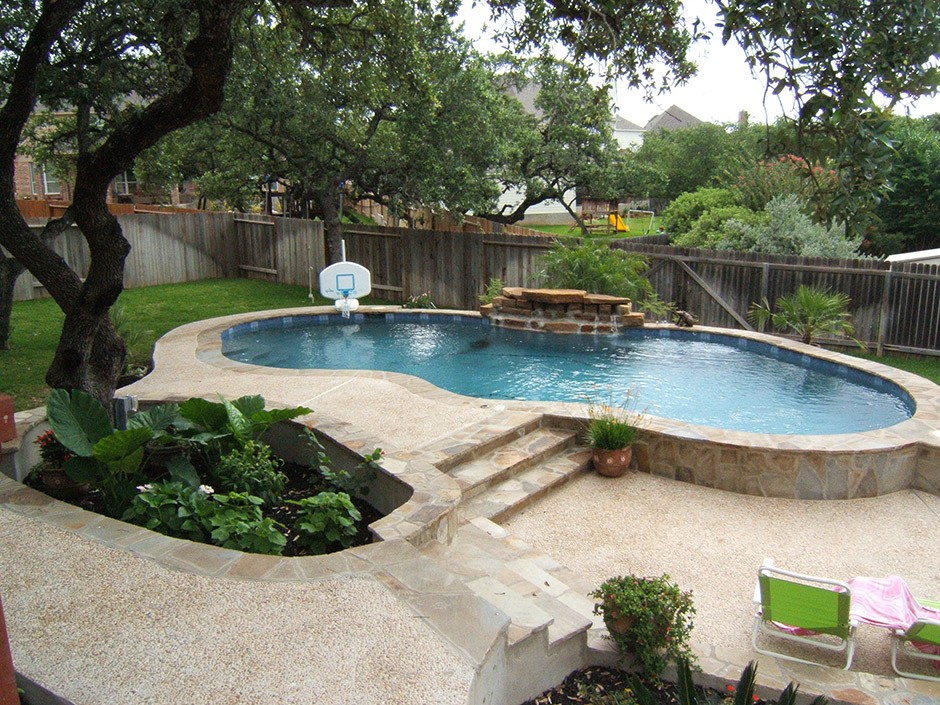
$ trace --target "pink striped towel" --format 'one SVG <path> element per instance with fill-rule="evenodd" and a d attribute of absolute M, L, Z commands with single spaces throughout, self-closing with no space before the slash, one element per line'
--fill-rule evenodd
<path fill-rule="evenodd" d="M 913 595 L 905 581 L 900 576 L 890 576 L 886 578 L 858 577 L 848 581 L 852 589 L 851 616 L 859 621 L 875 626 L 891 629 L 906 630 L 919 618 L 927 618 L 940 620 L 940 610 L 933 609 L 920 604 Z M 917 648 L 925 653 L 940 654 L 940 646 L 913 643 Z"/>

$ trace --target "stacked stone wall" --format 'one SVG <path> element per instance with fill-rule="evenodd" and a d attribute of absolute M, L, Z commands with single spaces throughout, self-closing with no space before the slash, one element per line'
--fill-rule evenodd
<path fill-rule="evenodd" d="M 587 293 L 582 290 L 556 289 L 531 289 L 507 287 L 491 303 L 481 307 L 481 313 L 498 326 L 557 333 L 613 333 L 623 328 L 644 326 L 644 317 L 642 313 L 634 313 L 629 298 Z"/>

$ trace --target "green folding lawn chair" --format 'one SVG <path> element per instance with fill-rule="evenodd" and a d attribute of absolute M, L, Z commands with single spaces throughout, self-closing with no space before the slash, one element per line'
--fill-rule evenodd
<path fill-rule="evenodd" d="M 936 668 L 940 668 L 940 621 L 923 617 L 918 619 L 905 630 L 899 629 L 892 630 L 891 650 L 892 666 L 897 674 L 906 677 L 940 682 L 940 671 L 936 671 L 938 675 L 929 675 L 923 672 L 917 672 L 901 669 L 898 662 L 902 657 L 921 660 Z M 940 601 L 917 600 L 924 606 L 940 610 Z M 918 649 L 918 645 L 932 647 L 932 653 Z"/>
<path fill-rule="evenodd" d="M 819 661 L 799 657 L 759 645 L 759 636 L 764 635 L 777 639 L 805 644 L 828 651 L 845 652 L 845 670 L 850 667 L 854 653 L 857 622 L 850 618 L 851 589 L 845 582 L 801 574 L 777 568 L 768 559 L 759 569 L 754 601 L 758 606 L 752 634 L 752 642 L 756 652 L 802 663 L 820 665 Z"/>

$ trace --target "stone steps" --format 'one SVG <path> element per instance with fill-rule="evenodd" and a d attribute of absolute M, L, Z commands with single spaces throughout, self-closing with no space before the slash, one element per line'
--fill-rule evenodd
<path fill-rule="evenodd" d="M 458 509 L 458 515 L 461 521 L 482 517 L 497 522 L 504 521 L 514 514 L 590 467 L 590 452 L 578 447 L 567 447 L 551 457 L 511 477 L 491 486 L 484 492 L 464 499 Z"/>
<path fill-rule="evenodd" d="M 468 500 L 486 491 L 500 483 L 525 471 L 569 448 L 576 442 L 577 435 L 574 431 L 541 427 L 536 427 L 526 433 L 486 450 L 485 454 L 461 463 L 449 470 L 448 474 L 456 481 L 462 492 L 464 500 Z"/>

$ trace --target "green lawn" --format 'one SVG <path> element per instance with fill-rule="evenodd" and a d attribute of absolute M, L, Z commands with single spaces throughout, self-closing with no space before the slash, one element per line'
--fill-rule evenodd
<path fill-rule="evenodd" d="M 306 287 L 280 284 L 244 279 L 220 279 L 188 283 L 156 286 L 124 291 L 119 301 L 125 315 L 141 335 L 131 351 L 137 356 L 148 360 L 155 340 L 171 329 L 192 321 L 224 315 L 261 310 L 302 306 L 310 303 Z M 0 350 L 0 392 L 14 396 L 17 411 L 43 405 L 49 391 L 43 379 L 53 357 L 64 316 L 51 299 L 15 302 L 12 317 L 12 332 L 9 350 Z M 922 359 L 889 355 L 879 359 L 872 354 L 851 353 L 923 376 L 940 385 L 940 358 Z M 330 303 L 318 296 L 314 303 L 320 305 Z M 363 303 L 386 303 L 379 300 L 366 298 Z"/>
<path fill-rule="evenodd" d="M 864 358 L 916 374 L 925 377 L 940 386 L 940 358 L 917 358 L 894 355 L 885 355 L 880 358 L 872 353 L 867 353 L 843 351 L 854 356 Z"/>
<path fill-rule="evenodd" d="M 122 293 L 119 303 L 132 328 L 141 335 L 130 351 L 138 357 L 149 359 L 155 340 L 171 329 L 196 320 L 250 311 L 303 306 L 309 303 L 307 288 L 247 279 L 219 279 L 180 284 L 164 285 L 128 290 Z M 0 350 L 0 391 L 14 396 L 17 411 L 43 405 L 49 390 L 44 381 L 45 374 L 52 361 L 64 317 L 63 313 L 51 299 L 15 302 L 11 319 L 12 331 L 9 350 Z M 316 294 L 315 305 L 331 303 Z"/>
<path fill-rule="evenodd" d="M 645 218 L 632 218 L 628 224 L 631 230 L 625 233 L 594 233 L 591 238 L 610 238 L 617 239 L 625 237 L 638 236 L 649 234 L 656 234 L 656 230 L 661 223 L 658 217 L 655 217 L 648 233 L 646 232 L 649 225 L 649 217 Z M 574 237 L 581 237 L 580 229 L 575 226 L 572 230 L 572 225 L 526 225 L 525 227 L 547 233 L 561 236 Z"/>

